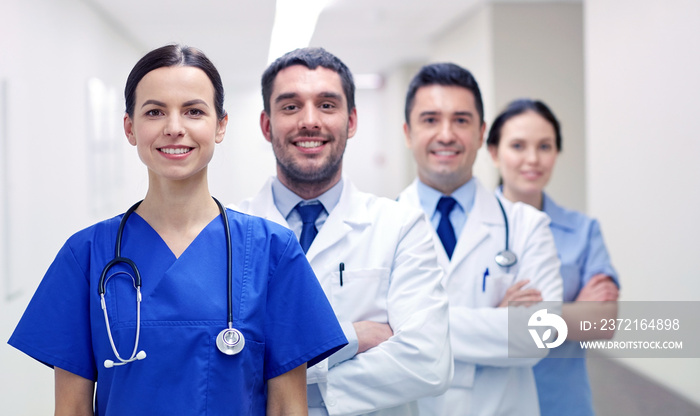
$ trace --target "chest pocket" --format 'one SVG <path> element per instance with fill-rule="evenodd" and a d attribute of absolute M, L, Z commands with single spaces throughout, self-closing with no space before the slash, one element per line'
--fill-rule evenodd
<path fill-rule="evenodd" d="M 479 279 L 478 293 L 482 296 L 478 296 L 477 303 L 477 307 L 497 307 L 501 302 L 508 288 L 514 284 L 515 275 L 512 273 L 504 273 L 496 272 L 484 278 Z"/>
<path fill-rule="evenodd" d="M 390 268 L 375 268 L 373 269 L 347 269 L 342 272 L 342 287 L 340 283 L 340 271 L 333 272 L 333 282 L 331 290 L 330 302 L 339 320 L 353 322 L 367 320 L 384 323 L 388 323 L 387 306 L 387 299 L 389 284 Z"/>

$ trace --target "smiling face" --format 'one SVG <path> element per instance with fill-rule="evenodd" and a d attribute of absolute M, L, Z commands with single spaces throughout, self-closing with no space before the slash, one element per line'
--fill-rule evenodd
<path fill-rule="evenodd" d="M 473 93 L 465 88 L 454 86 L 430 85 L 419 88 L 416 93 L 413 107 L 410 114 L 410 124 L 405 124 L 404 129 L 407 145 L 412 151 L 417 164 L 419 178 L 423 183 L 448 195 L 471 179 L 473 166 L 478 150 L 482 146 L 485 127 L 477 111 Z"/>
<path fill-rule="evenodd" d="M 500 139 L 498 146 L 488 146 L 491 156 L 503 179 L 503 192 L 505 197 L 514 201 L 541 201 L 541 195 L 551 176 L 558 154 L 555 138 L 555 130 L 551 123 L 538 114 L 532 111 L 527 111 L 509 119 L 502 125 Z"/>
<path fill-rule="evenodd" d="M 262 112 L 260 122 L 265 139 L 272 143 L 275 156 L 277 160 L 277 173 L 281 182 L 297 193 L 298 187 L 313 186 L 321 194 L 338 182 L 341 176 L 342 159 L 347 140 L 355 134 L 357 117 L 355 108 L 349 111 L 339 75 L 332 70 L 320 66 L 312 70 L 302 65 L 293 65 L 280 71 L 275 78 L 270 98 L 270 113 Z"/>
<path fill-rule="evenodd" d="M 206 168 L 213 155 L 215 145 L 223 140 L 228 117 L 218 120 L 214 103 L 214 88 L 208 77 L 201 69 L 187 66 L 172 66 L 158 68 L 146 74 L 139 82 L 136 88 L 133 116 L 124 115 L 124 129 L 130 143 L 136 147 L 140 158 L 148 168 L 150 179 L 159 178 L 178 181 L 193 178 L 206 178 Z"/>

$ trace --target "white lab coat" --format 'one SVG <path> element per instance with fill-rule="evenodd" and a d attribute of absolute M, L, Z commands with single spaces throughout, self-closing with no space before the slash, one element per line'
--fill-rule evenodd
<path fill-rule="evenodd" d="M 394 201 L 359 192 L 346 177 L 339 203 L 330 213 L 307 253 L 307 257 L 340 322 L 352 322 L 368 320 L 390 324 L 394 334 L 389 340 L 328 370 L 326 361 L 308 369 L 307 383 L 318 383 L 329 415 L 356 415 L 360 414 L 405 416 L 417 414 L 416 399 L 446 391 L 452 376 L 453 364 L 449 340 L 447 297 L 441 284 L 443 273 L 437 262 L 429 225 L 421 211 L 401 205 Z M 258 195 L 241 203 L 238 209 L 288 226 L 286 222 L 274 204 L 270 179 Z M 339 283 L 339 265 L 344 262 L 343 287 Z"/>
<path fill-rule="evenodd" d="M 430 231 L 437 247 L 439 261 L 445 272 L 443 282 L 449 297 L 451 343 L 455 361 L 454 378 L 449 390 L 442 396 L 420 400 L 420 415 L 446 416 L 485 415 L 539 415 L 539 408 L 532 368 L 547 352 L 541 349 L 537 358 L 508 358 L 508 308 L 497 308 L 507 289 L 517 281 L 529 279 L 530 283 L 525 287 L 534 287 L 540 290 L 545 301 L 562 301 L 562 283 L 559 270 L 560 264 L 549 225 L 549 218 L 543 213 L 523 203 L 512 204 L 503 202 L 509 219 L 510 249 L 518 255 L 518 263 L 507 270 L 495 264 L 495 254 L 505 248 L 505 223 L 495 196 L 475 179 L 477 183 L 474 204 L 458 240 L 450 262 L 435 230 Z M 421 208 L 415 182 L 401 193 L 398 201 Z M 533 339 L 511 337 L 511 349 L 519 342 L 525 351 L 533 352 Z M 485 287 L 483 275 L 488 267 L 489 272 Z"/>

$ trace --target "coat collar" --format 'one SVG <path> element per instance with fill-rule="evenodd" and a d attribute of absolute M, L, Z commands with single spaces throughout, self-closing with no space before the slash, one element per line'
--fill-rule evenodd
<path fill-rule="evenodd" d="M 576 220 L 576 218 L 571 215 L 571 212 L 555 203 L 544 191 L 543 193 L 543 211 L 550 219 L 550 225 L 557 228 L 570 232 L 575 232 L 578 227 Z M 512 206 L 513 202 L 505 198 L 502 191 L 502 186 L 499 186 L 496 190 L 496 194 L 503 202 L 505 206 Z"/>
<path fill-rule="evenodd" d="M 448 259 L 443 247 L 435 230 L 433 230 L 434 243 L 437 248 L 439 261 L 448 275 L 464 261 L 471 252 L 485 239 L 492 233 L 503 232 L 505 223 L 495 195 L 486 189 L 475 177 L 476 189 L 473 207 L 467 218 L 465 225 L 457 240 L 451 261 Z M 421 208 L 415 180 L 411 185 L 400 194 L 399 200 Z"/>
<path fill-rule="evenodd" d="M 543 195 L 543 211 L 550 217 L 552 226 L 572 232 L 576 230 L 577 224 L 572 221 L 572 216 L 567 213 L 567 210 L 557 204 L 545 193 Z"/>
<path fill-rule="evenodd" d="M 365 227 L 371 225 L 371 217 L 365 199 L 361 197 L 362 193 L 359 192 L 351 181 L 344 177 L 343 189 L 337 205 L 330 213 L 323 226 L 311 245 L 307 253 L 307 258 L 310 262 L 318 255 L 338 242 L 354 229 Z M 259 193 L 251 199 L 248 210 L 252 215 L 257 215 L 287 227 L 288 223 L 276 207 L 272 192 L 272 182 L 274 178 L 269 178 Z"/>
<path fill-rule="evenodd" d="M 270 177 L 263 186 L 261 190 L 251 199 L 249 205 L 243 208 L 249 213 L 275 222 L 288 228 L 288 224 L 286 220 L 279 211 L 274 203 L 274 200 L 272 192 L 272 182 L 274 178 Z"/>
<path fill-rule="evenodd" d="M 310 262 L 319 254 L 333 246 L 353 230 L 363 228 L 371 225 L 372 219 L 368 210 L 365 199 L 361 197 L 361 193 L 356 188 L 348 179 L 344 177 L 344 186 L 339 200 L 336 206 L 330 213 L 325 223 L 314 240 L 307 253 L 307 257 Z"/>
<path fill-rule="evenodd" d="M 478 181 L 474 204 L 472 210 L 467 218 L 464 228 L 460 234 L 452 258 L 451 267 L 455 268 L 474 250 L 487 238 L 494 232 L 498 232 L 505 227 L 504 219 L 497 201 L 495 195 L 489 191 Z"/>

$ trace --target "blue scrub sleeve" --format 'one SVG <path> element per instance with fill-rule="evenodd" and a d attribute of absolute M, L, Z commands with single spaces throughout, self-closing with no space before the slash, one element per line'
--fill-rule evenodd
<path fill-rule="evenodd" d="M 359 341 L 356 332 L 352 323 L 348 321 L 340 323 L 342 331 L 347 339 L 348 344 L 329 357 L 328 366 L 329 369 L 343 362 L 353 358 L 357 354 L 359 346 Z"/>
<path fill-rule="evenodd" d="M 55 366 L 90 380 L 95 380 L 97 374 L 92 350 L 89 305 L 89 285 L 86 271 L 82 269 L 70 244 L 70 239 L 61 249 L 41 282 L 8 343 L 39 361 L 51 367 Z"/>
<path fill-rule="evenodd" d="M 307 362 L 310 367 L 328 357 L 347 343 L 336 317 L 294 234 L 290 232 L 286 245 L 270 277 L 268 285 L 267 315 L 265 319 L 266 346 L 265 353 L 266 357 L 265 380 L 270 379 L 287 372 Z"/>
<path fill-rule="evenodd" d="M 619 288 L 620 287 L 618 276 L 611 263 L 610 257 L 604 242 L 598 221 L 592 218 L 588 236 L 588 251 L 583 272 L 583 285 L 587 284 L 592 277 L 597 274 L 605 274 L 611 277 Z"/>

